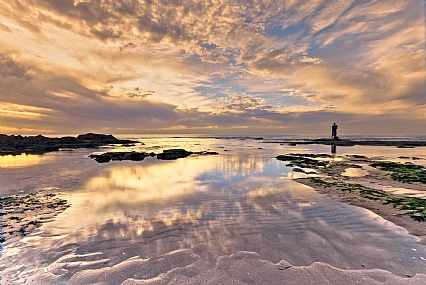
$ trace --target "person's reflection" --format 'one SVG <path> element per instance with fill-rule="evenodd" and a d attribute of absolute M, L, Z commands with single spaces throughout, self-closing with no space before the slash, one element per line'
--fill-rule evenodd
<path fill-rule="evenodd" d="M 336 153 L 336 149 L 337 149 L 336 145 L 331 145 L 331 153 L 334 153 L 332 154 Z"/>

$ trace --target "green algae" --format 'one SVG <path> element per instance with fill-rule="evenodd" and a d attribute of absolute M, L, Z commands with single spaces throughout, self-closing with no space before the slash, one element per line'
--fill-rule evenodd
<path fill-rule="evenodd" d="M 397 197 L 399 198 L 394 198 L 390 199 L 385 203 L 387 204 L 391 204 L 396 208 L 397 208 L 402 211 L 408 211 L 403 214 L 403 215 L 407 215 L 416 220 L 420 222 L 425 221 L 426 219 L 426 200 L 418 198 L 413 197 L 411 198 L 403 198 Z"/>
<path fill-rule="evenodd" d="M 291 154 L 287 155 L 279 155 L 275 158 L 279 160 L 289 162 L 291 163 L 286 166 L 291 166 L 295 165 L 299 167 L 307 168 L 311 168 L 324 167 L 329 163 L 322 161 L 306 157 L 307 156 L 311 156 L 312 158 L 312 155 L 308 155 L 302 154 L 301 155 L 295 154 Z M 319 157 L 321 156 L 317 156 L 315 157 Z"/>
<path fill-rule="evenodd" d="M 308 179 L 313 183 L 317 185 L 325 188 L 334 187 L 343 191 L 349 191 L 350 193 L 359 194 L 360 197 L 365 198 L 371 200 L 380 201 L 384 204 L 392 204 L 396 208 L 403 212 L 400 213 L 399 216 L 409 216 L 415 220 L 421 222 L 426 221 L 426 201 L 425 199 L 410 197 L 396 197 L 383 191 L 371 188 L 358 184 L 353 184 L 341 182 L 329 182 L 325 181 L 320 178 L 316 177 L 312 177 Z"/>
<path fill-rule="evenodd" d="M 410 183 L 417 182 L 421 183 L 426 184 L 426 170 L 424 170 L 423 166 L 417 165 L 410 163 L 403 164 L 394 162 L 386 161 L 381 161 L 370 164 L 370 166 L 386 171 L 392 172 L 390 176 L 393 180 L 405 183 Z"/>
<path fill-rule="evenodd" d="M 335 187 L 340 190 L 345 191 L 347 191 L 351 193 L 358 191 L 360 194 L 360 196 L 368 199 L 375 200 L 379 200 L 382 198 L 388 196 L 385 192 L 364 186 L 360 184 L 356 184 L 341 182 L 329 182 L 325 181 L 320 178 L 316 177 L 313 177 L 309 178 L 311 182 L 319 186 L 325 187 L 326 188 Z"/>

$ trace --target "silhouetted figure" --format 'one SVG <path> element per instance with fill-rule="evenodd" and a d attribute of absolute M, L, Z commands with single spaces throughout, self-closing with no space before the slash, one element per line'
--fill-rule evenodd
<path fill-rule="evenodd" d="M 332 139 L 338 139 L 337 132 L 338 125 L 337 127 L 336 123 L 333 123 L 332 128 L 332 135 L 330 135 L 334 138 Z"/>

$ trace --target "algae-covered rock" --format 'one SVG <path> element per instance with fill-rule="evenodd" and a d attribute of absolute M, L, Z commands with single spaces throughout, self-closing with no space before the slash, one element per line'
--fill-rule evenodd
<path fill-rule="evenodd" d="M 291 165 L 289 164 L 286 166 L 292 166 L 295 165 L 299 167 L 306 168 L 312 168 L 323 167 L 327 166 L 327 162 L 314 159 L 305 157 L 305 156 L 318 157 L 328 157 L 328 155 L 324 154 L 325 155 L 320 154 L 316 155 L 306 154 L 291 154 L 287 155 L 280 155 L 275 158 L 282 161 L 292 162 L 291 163 Z"/>

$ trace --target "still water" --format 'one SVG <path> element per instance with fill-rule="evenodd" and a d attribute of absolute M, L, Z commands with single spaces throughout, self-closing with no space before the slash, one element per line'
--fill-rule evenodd
<path fill-rule="evenodd" d="M 140 139 L 140 143 L 132 147 L 112 146 L 104 149 L 63 151 L 34 155 L 2 156 L 2 195 L 29 193 L 44 189 L 52 191 L 70 202 L 71 207 L 31 235 L 23 238 L 11 238 L 6 241 L 3 251 L 2 278 L 11 284 L 66 284 L 70 280 L 82 277 L 84 273 L 91 273 L 113 268 L 117 269 L 118 279 L 108 284 L 118 284 L 130 278 L 147 281 L 171 272 L 176 268 L 188 266 L 197 262 L 214 266 L 221 256 L 228 256 L 243 251 L 257 253 L 262 260 L 276 263 L 283 259 L 295 266 L 305 266 L 319 261 L 344 270 L 382 269 L 402 276 L 426 273 L 426 247 L 417 243 L 417 238 L 408 234 L 403 228 L 398 227 L 367 210 L 338 202 L 292 180 L 302 174 L 294 172 L 285 163 L 274 158 L 277 154 L 296 153 L 330 153 L 330 146 L 293 146 L 264 143 L 260 140 L 241 138 L 167 138 L 152 137 Z M 165 162 L 149 156 L 140 162 L 122 161 L 99 164 L 87 156 L 93 152 L 132 150 L 158 153 L 169 148 L 182 148 L 192 151 L 212 150 L 220 153 L 213 156 L 194 156 Z M 400 149 L 384 147 L 348 147 L 338 149 L 337 155 L 358 154 L 395 159 L 402 154 L 426 159 L 423 149 Z M 157 265 L 143 271 L 120 270 L 132 262 L 140 262 L 155 259 Z M 175 254 L 179 256 L 175 261 L 168 260 Z"/>

